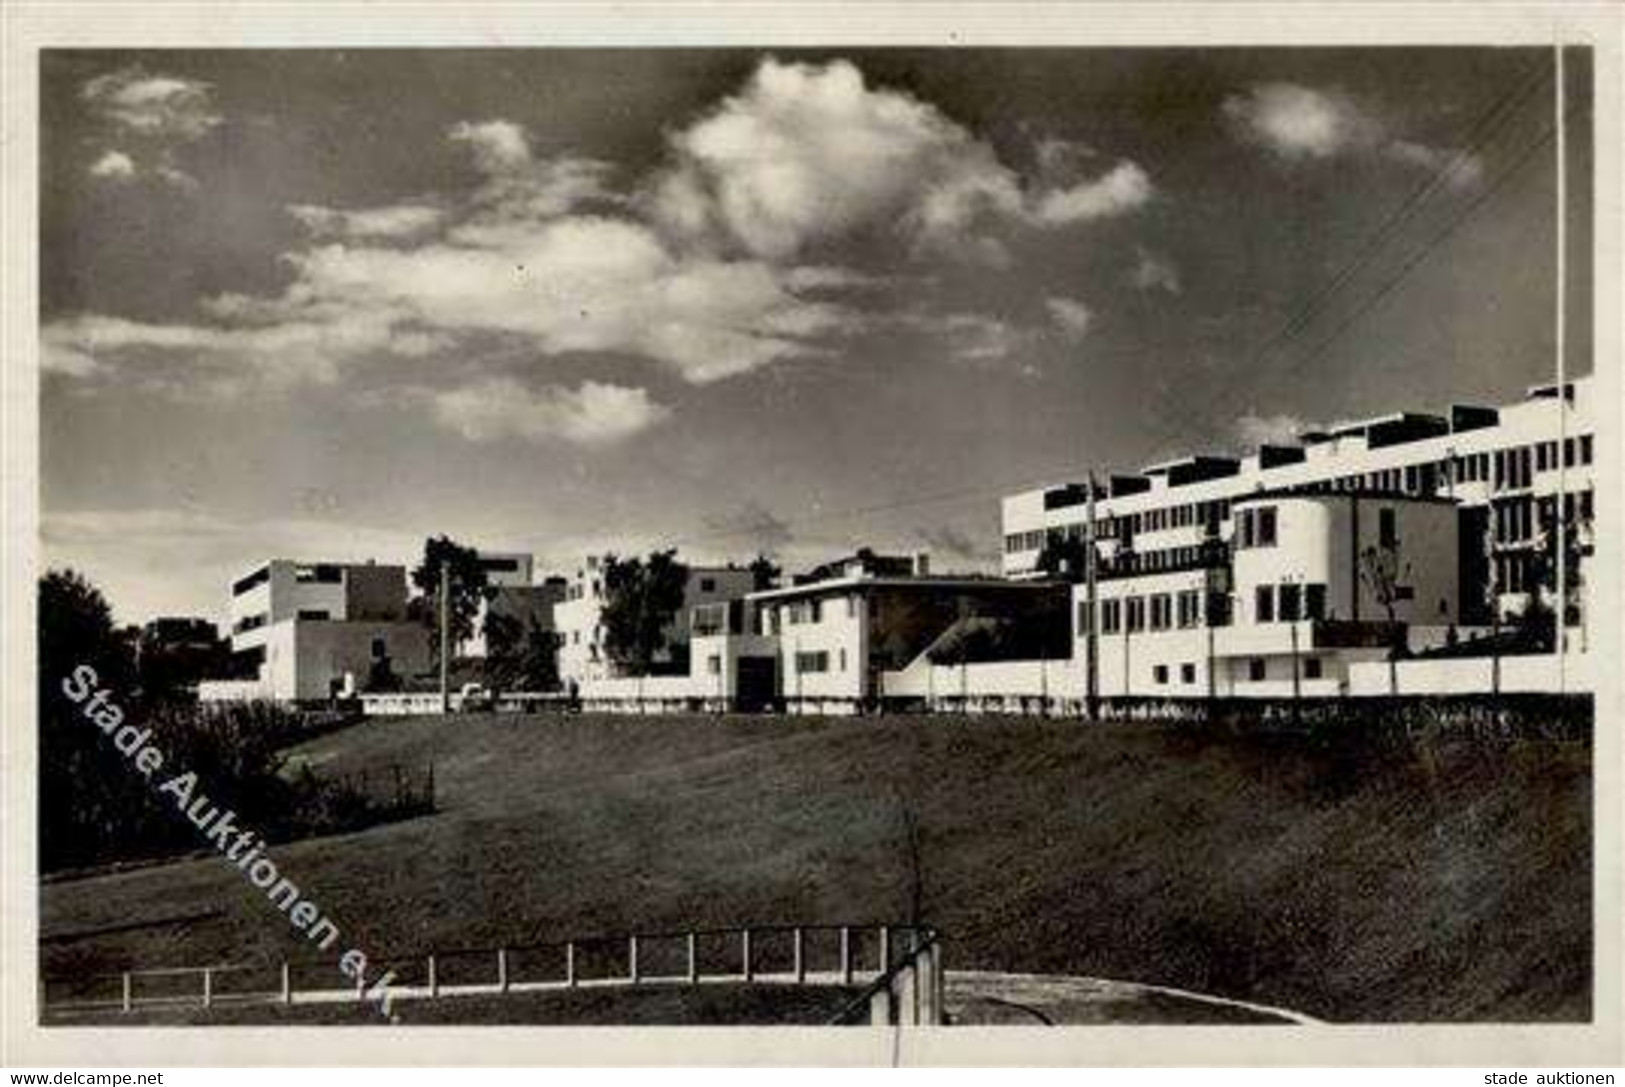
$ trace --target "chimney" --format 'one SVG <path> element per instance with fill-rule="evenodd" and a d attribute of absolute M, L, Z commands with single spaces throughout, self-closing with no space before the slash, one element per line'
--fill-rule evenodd
<path fill-rule="evenodd" d="M 930 570 L 929 554 L 926 552 L 918 552 L 914 558 L 914 574 L 918 577 L 924 577 L 929 576 Z"/>

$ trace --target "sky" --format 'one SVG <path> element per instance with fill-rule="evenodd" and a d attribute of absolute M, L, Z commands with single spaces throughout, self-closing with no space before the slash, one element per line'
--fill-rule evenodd
<path fill-rule="evenodd" d="M 567 572 L 585 553 L 676 546 L 689 561 L 745 560 L 765 551 L 793 570 L 859 547 L 931 553 L 935 569 L 996 570 L 1001 493 L 1195 451 L 1240 451 L 1315 424 L 1403 408 L 1514 401 L 1553 371 L 1553 57 L 1540 49 L 978 49 L 47 51 L 41 70 L 41 512 L 45 564 L 78 568 L 104 589 L 124 622 L 177 613 L 223 618 L 231 578 L 271 556 L 412 562 L 428 534 L 537 554 L 541 570 Z M 1591 370 L 1589 57 L 1570 51 L 1570 370 Z"/>

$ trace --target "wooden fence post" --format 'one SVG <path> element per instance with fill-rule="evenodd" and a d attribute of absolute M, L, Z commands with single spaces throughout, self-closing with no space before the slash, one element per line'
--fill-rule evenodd
<path fill-rule="evenodd" d="M 212 970 L 209 968 L 204 968 L 202 972 L 203 985 L 202 992 L 202 1006 L 209 1009 L 212 1005 Z"/>
<path fill-rule="evenodd" d="M 640 980 L 639 947 L 637 935 L 630 935 L 628 945 L 629 979 L 632 984 L 637 984 Z"/>
<path fill-rule="evenodd" d="M 843 925 L 840 930 L 840 968 L 843 979 L 843 984 L 850 986 L 853 981 L 853 966 L 851 936 L 851 926 Z"/>
<path fill-rule="evenodd" d="M 126 1013 L 131 1012 L 133 1008 L 133 980 L 130 972 L 126 971 L 122 975 L 122 1010 Z"/>
<path fill-rule="evenodd" d="M 426 960 L 426 970 L 429 993 L 431 999 L 437 999 L 439 995 L 439 984 L 436 955 L 430 953 Z"/>
<path fill-rule="evenodd" d="M 687 935 L 687 974 L 690 984 L 697 984 L 699 979 L 697 948 L 697 934 L 690 931 Z"/>
<path fill-rule="evenodd" d="M 575 944 L 572 940 L 566 944 L 566 986 L 574 989 L 577 984 L 576 959 L 575 952 Z"/>
<path fill-rule="evenodd" d="M 800 926 L 796 926 L 793 933 L 793 956 L 795 980 L 798 985 L 806 983 L 806 970 L 804 952 L 804 929 Z"/>
<path fill-rule="evenodd" d="M 752 982 L 754 973 L 752 959 L 751 931 L 748 927 L 742 930 L 742 961 L 744 982 Z"/>
<path fill-rule="evenodd" d="M 286 1005 L 293 1004 L 291 977 L 291 964 L 285 960 L 281 963 L 281 1002 Z"/>
<path fill-rule="evenodd" d="M 499 948 L 497 953 L 498 981 L 501 993 L 507 993 L 510 987 L 507 952 L 505 948 Z"/>
<path fill-rule="evenodd" d="M 882 924 L 879 929 L 879 956 L 880 960 L 879 973 L 885 973 L 890 967 L 890 925 Z"/>

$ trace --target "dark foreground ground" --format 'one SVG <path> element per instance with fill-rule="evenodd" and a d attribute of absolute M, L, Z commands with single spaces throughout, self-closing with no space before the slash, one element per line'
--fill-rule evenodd
<path fill-rule="evenodd" d="M 276 848 L 277 864 L 344 929 L 344 943 L 391 957 L 612 933 L 755 924 L 906 920 L 914 904 L 945 931 L 948 968 L 1130 979 L 1278 1005 L 1334 1021 L 1546 1021 L 1590 1018 L 1590 744 L 1552 741 L 1417 743 L 1379 753 L 1355 743 L 1325 745 L 1300 738 L 1208 737 L 1148 724 L 920 717 L 852 720 L 479 717 L 374 721 L 310 742 L 292 756 L 335 773 L 433 759 L 440 811 L 423 819 Z M 202 858 L 44 886 L 41 954 L 47 975 L 280 958 L 297 948 L 285 919 L 218 858 Z"/>

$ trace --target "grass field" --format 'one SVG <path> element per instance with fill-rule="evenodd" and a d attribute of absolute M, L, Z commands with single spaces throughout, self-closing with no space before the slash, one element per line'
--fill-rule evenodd
<path fill-rule="evenodd" d="M 309 742 L 292 755 L 320 770 L 347 772 L 434 759 L 440 811 L 425 818 L 277 848 L 276 861 L 345 931 L 345 944 L 395 954 L 712 925 L 906 920 L 914 891 L 907 825 L 918 824 L 922 914 L 947 932 L 948 968 L 1126 978 L 1281 1005 L 1334 1021 L 1573 1020 L 1590 1017 L 1590 745 L 1578 743 L 1428 744 L 1378 757 L 1287 738 L 1204 738 L 1159 726 L 1003 719 L 904 718 L 836 720 L 467 716 L 370 722 Z M 43 887 L 41 951 L 46 973 L 279 957 L 295 946 L 285 920 L 218 859 L 203 858 Z"/>

